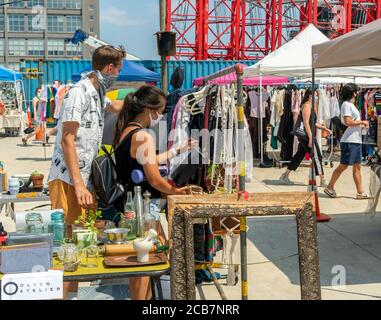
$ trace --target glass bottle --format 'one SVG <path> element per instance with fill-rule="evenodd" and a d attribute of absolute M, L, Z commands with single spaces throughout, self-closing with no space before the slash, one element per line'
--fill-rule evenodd
<path fill-rule="evenodd" d="M 152 229 L 156 230 L 156 221 L 155 217 L 151 215 L 150 207 L 151 203 L 151 199 L 150 198 L 151 194 L 147 191 L 143 194 L 144 200 L 144 212 L 143 210 L 144 216 L 144 236 L 148 236 L 147 235 L 150 229 Z"/>
<path fill-rule="evenodd" d="M 42 215 L 40 213 L 32 212 L 30 213 L 29 213 L 25 216 L 26 224 L 26 233 L 33 234 L 42 234 L 44 231 L 44 227 Z"/>
<path fill-rule="evenodd" d="M 60 246 L 64 241 L 66 234 L 66 226 L 64 220 L 64 214 L 61 212 L 53 212 L 51 215 L 51 221 L 48 226 L 48 232 L 52 234 L 53 234 L 53 245 L 56 246 Z"/>
<path fill-rule="evenodd" d="M 132 196 L 132 192 L 128 192 L 127 197 L 124 208 L 124 213 L 120 222 L 119 223 L 119 228 L 126 228 L 129 230 L 127 234 L 127 240 L 133 240 L 137 237 L 136 230 L 136 215 Z"/>
<path fill-rule="evenodd" d="M 136 223 L 137 227 L 136 228 L 136 232 L 138 237 L 144 237 L 144 228 L 143 209 L 143 200 L 141 192 L 141 187 L 139 186 L 135 186 L 134 189 L 134 204 L 136 215 Z"/>

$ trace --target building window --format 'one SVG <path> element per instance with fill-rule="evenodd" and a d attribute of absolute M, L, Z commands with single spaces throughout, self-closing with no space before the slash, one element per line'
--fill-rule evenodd
<path fill-rule="evenodd" d="M 0 14 L 0 32 L 4 32 L 4 15 L 2 14 Z"/>
<path fill-rule="evenodd" d="M 4 39 L 0 39 L 0 56 L 5 56 L 4 43 Z"/>
<path fill-rule="evenodd" d="M 45 54 L 44 44 L 44 40 L 42 39 L 28 39 L 27 42 L 27 55 L 32 56 L 44 56 Z"/>
<path fill-rule="evenodd" d="M 67 16 L 66 18 L 67 32 L 74 32 L 78 29 L 81 29 L 82 27 L 82 17 L 80 16 Z"/>
<path fill-rule="evenodd" d="M 9 15 L 8 26 L 8 31 L 11 32 L 25 32 L 25 16 L 23 15 L 11 14 Z"/>
<path fill-rule="evenodd" d="M 65 0 L 48 0 L 48 8 L 51 9 L 63 9 L 65 4 Z"/>
<path fill-rule="evenodd" d="M 94 21 L 95 19 L 93 15 L 90 15 L 89 18 L 90 21 Z"/>
<path fill-rule="evenodd" d="M 90 27 L 89 31 L 90 33 L 94 33 L 94 28 L 92 27 Z"/>
<path fill-rule="evenodd" d="M 6 1 L 6 3 L 9 2 L 9 7 L 14 8 L 25 8 L 27 4 L 25 1 Z"/>
<path fill-rule="evenodd" d="M 48 31 L 51 32 L 64 32 L 64 16 L 51 15 L 53 16 L 48 16 Z"/>
<path fill-rule="evenodd" d="M 90 4 L 89 7 L 89 11 L 94 11 L 95 9 L 95 8 L 94 4 Z"/>
<path fill-rule="evenodd" d="M 48 39 L 48 55 L 51 56 L 63 56 L 64 54 L 64 40 L 60 39 Z"/>
<path fill-rule="evenodd" d="M 8 62 L 8 66 L 7 66 L 8 68 L 18 72 L 20 71 L 20 66 L 22 65 L 18 62 Z"/>
<path fill-rule="evenodd" d="M 24 39 L 9 39 L 8 43 L 8 47 L 9 55 L 12 56 L 26 56 L 26 40 Z"/>
<path fill-rule="evenodd" d="M 66 46 L 66 55 L 69 56 L 82 56 L 82 46 L 81 44 L 77 45 L 75 45 L 71 43 L 67 43 Z"/>
<path fill-rule="evenodd" d="M 28 8 L 32 8 L 38 6 L 44 6 L 44 0 L 28 0 L 27 5 Z"/>
<path fill-rule="evenodd" d="M 69 9 L 81 9 L 82 7 L 82 0 L 66 0 L 66 8 Z"/>

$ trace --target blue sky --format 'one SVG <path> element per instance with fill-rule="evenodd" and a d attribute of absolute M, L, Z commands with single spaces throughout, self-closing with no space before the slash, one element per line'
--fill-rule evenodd
<path fill-rule="evenodd" d="M 155 33 L 160 30 L 159 5 L 159 0 L 100 0 L 100 8 L 101 30 L 100 39 L 114 45 L 124 45 L 128 52 L 144 59 L 149 59 L 158 60 L 159 56 L 157 54 Z"/>

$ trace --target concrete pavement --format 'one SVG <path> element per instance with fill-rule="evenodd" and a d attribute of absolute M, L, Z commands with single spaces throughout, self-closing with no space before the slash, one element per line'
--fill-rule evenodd
<path fill-rule="evenodd" d="M 319 251 L 321 268 L 322 299 L 381 299 L 381 214 L 373 218 L 363 213 L 367 207 L 367 200 L 354 200 L 356 193 L 351 171 L 349 169 L 339 181 L 335 190 L 344 197 L 332 200 L 321 193 L 320 200 L 321 211 L 332 216 L 331 222 L 318 224 Z M 249 218 L 248 249 L 249 299 L 300 299 L 296 230 L 295 218 L 290 217 Z M 47 176 L 49 169 L 53 146 L 47 146 L 47 161 L 44 157 L 44 149 L 41 145 L 21 146 L 21 138 L 8 138 L 0 137 L 0 160 L 5 162 L 6 169 L 11 174 L 30 173 L 35 170 L 41 171 Z M 289 177 L 298 184 L 291 186 L 279 185 L 278 180 L 282 171 L 278 168 L 262 169 L 254 168 L 254 181 L 248 185 L 248 192 L 266 192 L 303 191 L 307 189 L 309 167 L 303 166 Z M 196 289 L 198 298 L 213 299 L 220 299 L 217 291 L 213 284 L 203 284 Z M 233 287 L 227 287 L 224 280 L 220 280 L 229 299 L 240 299 L 240 283 Z M 7 230 L 14 231 L 14 224 L 2 213 L 0 218 L 5 224 Z M 363 180 L 367 190 L 369 183 L 369 167 L 363 167 Z M 16 210 L 30 209 L 32 205 L 18 204 Z M 166 290 L 166 297 L 169 298 L 169 282 L 164 280 L 163 285 Z M 347 286 L 337 286 L 340 274 Z M 333 169 L 326 167 L 326 177 L 330 179 Z M 239 246 L 236 247 L 235 260 L 239 264 Z M 226 274 L 226 269 L 219 269 L 220 274 Z M 215 261 L 220 260 L 220 252 Z"/>

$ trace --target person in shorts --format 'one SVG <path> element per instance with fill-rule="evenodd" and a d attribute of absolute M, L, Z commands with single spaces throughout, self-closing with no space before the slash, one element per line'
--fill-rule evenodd
<path fill-rule="evenodd" d="M 361 169 L 362 155 L 362 128 L 369 128 L 369 123 L 365 120 L 361 120 L 360 112 L 355 105 L 357 94 L 359 88 L 354 84 L 351 83 L 344 86 L 341 94 L 343 103 L 341 107 L 341 121 L 347 128 L 342 136 L 340 144 L 341 152 L 340 165 L 335 170 L 327 187 L 324 191 L 330 198 L 336 198 L 337 194 L 334 187 L 341 175 L 349 166 L 353 166 L 353 176 L 357 191 L 356 199 L 367 199 L 369 198 L 365 191 L 362 181 Z"/>

